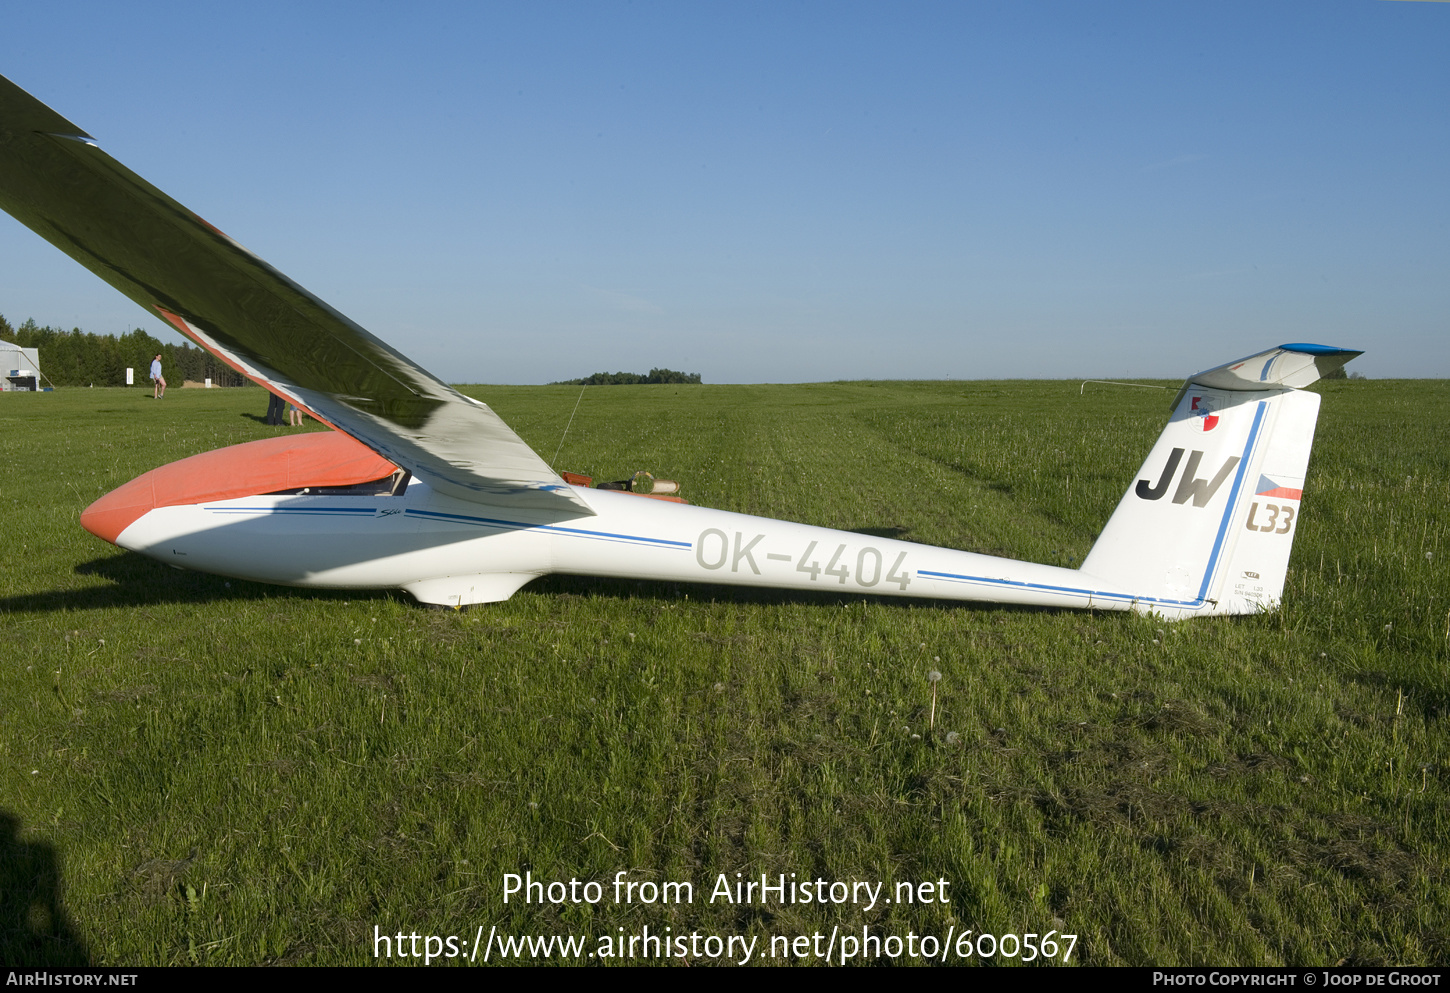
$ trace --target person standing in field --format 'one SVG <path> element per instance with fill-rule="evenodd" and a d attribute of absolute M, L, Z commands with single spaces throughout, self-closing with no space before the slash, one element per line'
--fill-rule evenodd
<path fill-rule="evenodd" d="M 150 376 L 154 385 L 153 398 L 158 399 L 164 397 L 166 386 L 166 382 L 162 374 L 161 355 L 157 354 L 153 360 L 150 369 Z"/>

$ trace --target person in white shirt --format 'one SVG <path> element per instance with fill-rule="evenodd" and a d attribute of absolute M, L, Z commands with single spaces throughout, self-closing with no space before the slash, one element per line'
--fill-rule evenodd
<path fill-rule="evenodd" d="M 162 374 L 161 355 L 157 354 L 152 363 L 150 369 L 150 376 L 154 385 L 153 398 L 158 399 L 163 398 L 166 387 L 166 382 Z"/>

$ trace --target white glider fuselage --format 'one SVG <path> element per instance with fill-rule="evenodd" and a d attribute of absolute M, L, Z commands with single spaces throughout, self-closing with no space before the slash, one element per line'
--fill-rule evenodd
<path fill-rule="evenodd" d="M 114 539 L 122 547 L 180 567 L 270 583 L 329 588 L 402 588 L 423 602 L 458 606 L 505 599 L 528 581 L 548 573 L 890 595 L 1076 607 L 1124 608 L 1135 601 L 1131 592 L 1090 583 L 1078 571 L 664 501 L 625 492 L 583 490 L 597 515 L 565 519 L 455 499 L 414 480 L 399 495 L 266 495 L 151 509 Z"/>
<path fill-rule="evenodd" d="M 82 525 L 110 542 L 175 566 L 265 582 L 307 587 L 403 589 L 423 603 L 457 606 L 504 600 L 535 577 L 553 573 L 1106 610 L 1132 609 L 1173 618 L 1254 612 L 1275 607 L 1284 586 L 1320 397 L 1269 381 L 1276 362 L 1284 377 L 1317 360 L 1343 362 L 1345 351 L 1300 344 L 1273 349 L 1251 363 L 1265 372 L 1263 389 L 1186 388 L 1161 435 L 1080 569 L 1069 569 L 688 505 L 674 498 L 582 487 L 535 505 L 456 496 L 404 475 L 367 448 L 337 431 L 275 438 L 209 452 L 151 471 L 100 499 L 82 514 Z M 1222 381 L 1216 369 L 1197 378 Z"/>

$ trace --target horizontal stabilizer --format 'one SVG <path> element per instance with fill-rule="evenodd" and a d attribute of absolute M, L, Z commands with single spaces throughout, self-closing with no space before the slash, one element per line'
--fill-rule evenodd
<path fill-rule="evenodd" d="M 1302 389 L 1338 370 L 1363 351 L 1309 343 L 1289 343 L 1189 376 L 1171 406 L 1176 410 L 1185 392 L 1195 385 L 1211 389 L 1247 392 L 1266 392 L 1289 387 Z"/>

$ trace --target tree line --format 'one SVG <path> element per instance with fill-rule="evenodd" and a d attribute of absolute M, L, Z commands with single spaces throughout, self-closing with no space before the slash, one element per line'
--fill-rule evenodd
<path fill-rule="evenodd" d="M 137 385 L 149 383 L 149 367 L 155 355 L 162 355 L 163 373 L 171 385 L 179 386 L 185 381 L 202 382 L 209 377 L 216 386 L 245 386 L 251 382 L 203 349 L 188 344 L 165 344 L 139 328 L 120 335 L 104 335 L 37 325 L 32 317 L 16 328 L 0 314 L 0 339 L 28 348 L 39 348 L 39 362 L 44 379 L 57 386 L 125 386 L 125 369 L 133 368 Z M 549 385 L 701 384 L 701 375 L 654 367 L 648 374 L 621 372 L 600 372 L 584 378 L 561 381 Z"/>
<path fill-rule="evenodd" d="M 702 384 L 701 375 L 697 373 L 685 373 L 663 368 L 654 368 L 646 375 L 636 373 L 618 372 L 613 373 L 603 372 L 596 373 L 584 378 L 556 382 L 548 385 L 627 385 L 650 384 Z"/>
<path fill-rule="evenodd" d="M 136 384 L 148 384 L 150 363 L 157 354 L 162 355 L 163 373 L 171 385 L 180 386 L 184 380 L 203 382 L 209 377 L 216 386 L 247 386 L 250 381 L 204 350 L 187 344 L 165 344 L 139 328 L 118 336 L 87 333 L 75 328 L 69 331 L 37 324 L 30 318 L 16 329 L 0 314 L 0 339 L 28 348 L 39 348 L 40 372 L 55 386 L 125 386 L 125 368 L 134 368 Z"/>

